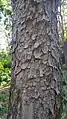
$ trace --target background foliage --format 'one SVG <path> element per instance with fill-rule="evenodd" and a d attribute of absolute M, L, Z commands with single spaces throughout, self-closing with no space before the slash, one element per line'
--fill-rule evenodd
<path fill-rule="evenodd" d="M 10 84 L 11 76 L 11 57 L 10 53 L 7 52 L 7 53 L 2 50 L 0 52 L 0 86 L 5 86 Z"/>

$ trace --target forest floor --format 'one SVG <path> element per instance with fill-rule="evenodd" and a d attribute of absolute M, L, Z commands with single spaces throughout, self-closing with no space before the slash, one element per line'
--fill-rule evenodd
<path fill-rule="evenodd" d="M 0 119 L 6 119 L 8 111 L 8 107 L 9 97 L 9 86 L 2 88 L 0 88 Z"/>

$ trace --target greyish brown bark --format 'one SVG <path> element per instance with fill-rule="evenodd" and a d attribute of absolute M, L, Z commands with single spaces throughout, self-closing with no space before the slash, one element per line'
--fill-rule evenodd
<path fill-rule="evenodd" d="M 9 110 L 7 119 L 60 119 L 60 80 L 59 61 L 59 44 L 58 40 L 57 23 L 57 19 L 56 15 L 57 9 L 57 1 L 59 0 L 12 0 L 12 5 L 14 13 L 13 18 L 13 31 L 12 50 L 13 61 L 12 68 L 12 77 L 10 95 L 10 99 Z"/>

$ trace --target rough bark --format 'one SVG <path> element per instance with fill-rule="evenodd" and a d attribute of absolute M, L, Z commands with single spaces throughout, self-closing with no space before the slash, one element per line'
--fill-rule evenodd
<path fill-rule="evenodd" d="M 59 44 L 58 40 L 57 23 L 57 18 L 56 14 L 58 6 L 58 0 L 12 0 L 12 5 L 14 13 L 13 16 L 13 30 L 12 49 L 12 55 L 13 59 L 12 68 L 12 77 L 10 94 L 10 98 L 9 111 L 7 119 L 60 119 L 60 81 L 59 56 Z"/>
<path fill-rule="evenodd" d="M 65 69 L 67 69 L 67 41 L 64 42 L 64 47 L 63 47 L 65 60 Z"/>

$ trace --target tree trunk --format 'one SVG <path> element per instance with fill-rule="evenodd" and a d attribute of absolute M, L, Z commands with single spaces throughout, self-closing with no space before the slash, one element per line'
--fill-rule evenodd
<path fill-rule="evenodd" d="M 12 55 L 13 59 L 12 68 L 12 77 L 10 93 L 10 98 L 8 115 L 7 119 L 60 119 L 60 80 L 59 55 L 59 45 L 57 27 L 57 17 L 56 15 L 58 7 L 57 0 L 12 0 L 12 5 L 14 13 L 13 16 L 13 33 L 12 38 L 13 36 L 12 43 Z"/>

